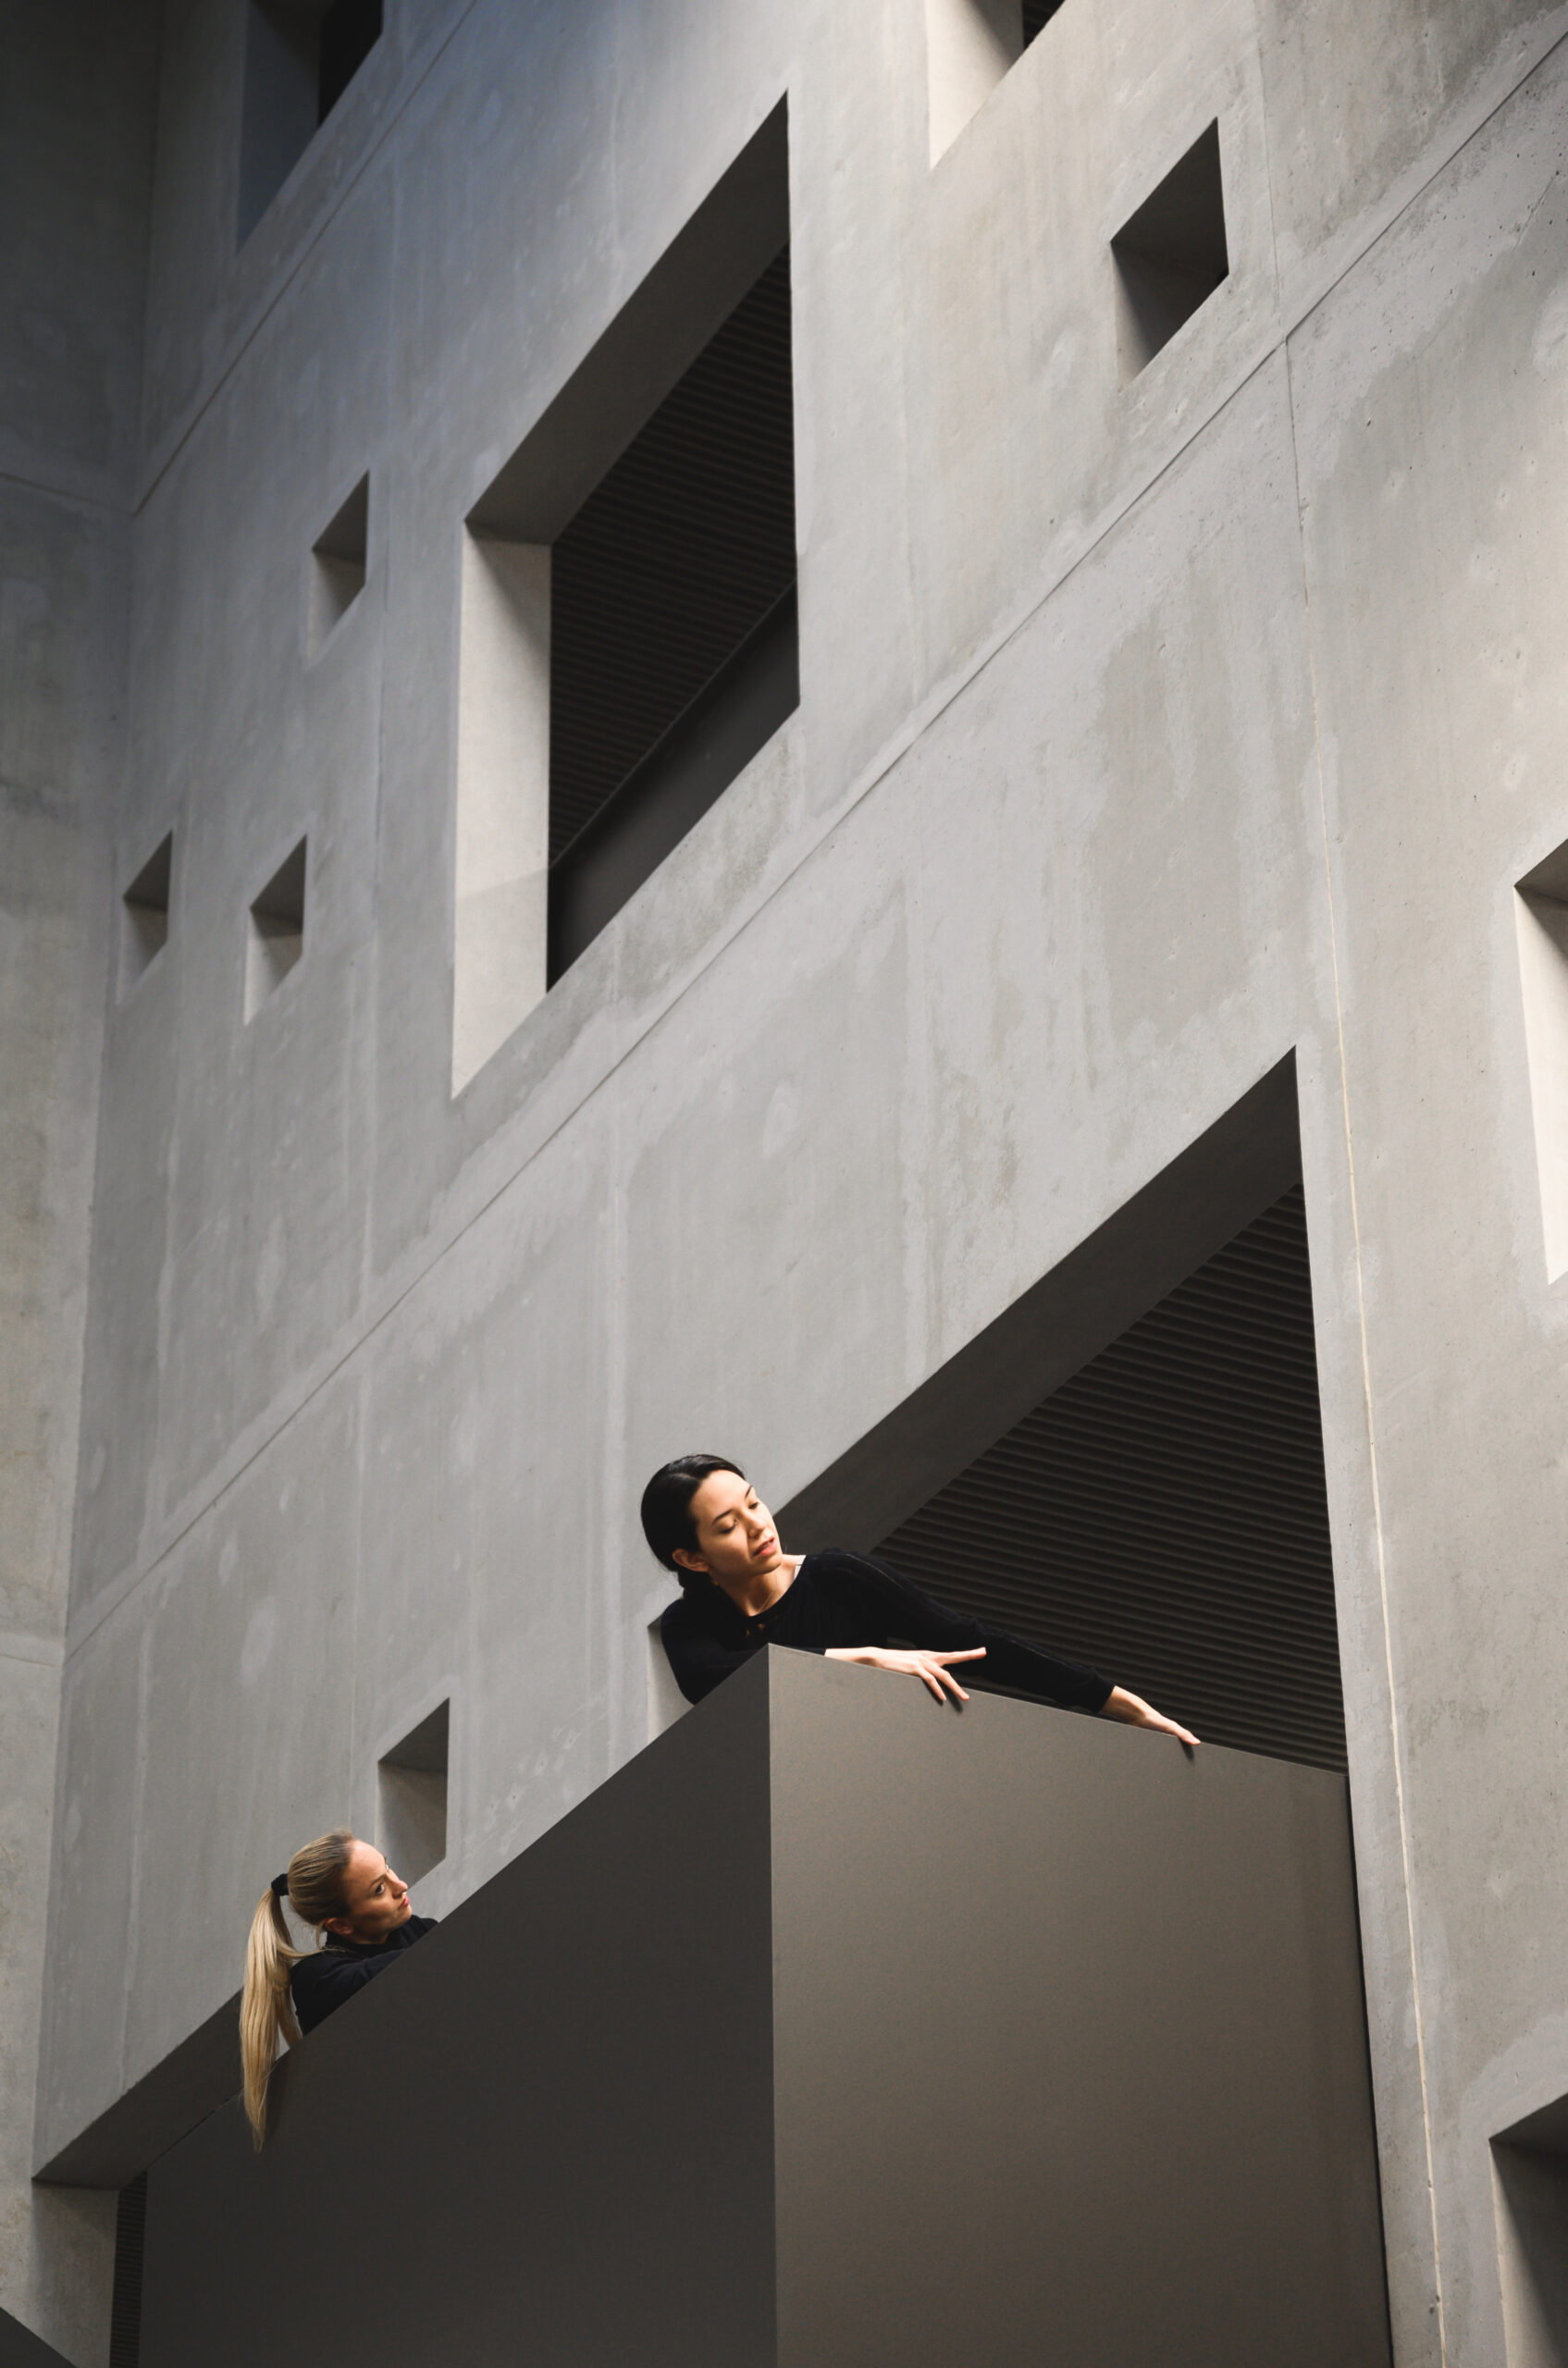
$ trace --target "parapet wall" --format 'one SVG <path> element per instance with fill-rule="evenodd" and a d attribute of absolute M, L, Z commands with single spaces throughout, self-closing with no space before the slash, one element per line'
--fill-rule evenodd
<path fill-rule="evenodd" d="M 1345 1787 L 1338 1775 L 1207 1747 L 1193 1758 L 1167 1740 L 994 1696 L 942 1712 L 913 1684 L 775 1649 L 748 1666 L 455 1911 L 421 1947 L 307 2041 L 279 2077 L 275 2132 L 258 2158 L 237 2106 L 225 2107 L 152 2170 L 142 2368 L 271 2362 L 303 2327 L 331 2325 L 338 2368 L 369 2368 L 386 2356 L 386 2311 L 344 2305 L 354 2293 L 384 2298 L 408 2356 L 694 2368 L 857 2368 L 973 2361 L 1080 2368 L 1145 2357 L 1179 2368 L 1266 2359 L 1282 2368 L 1386 2359 L 1386 2303 Z"/>

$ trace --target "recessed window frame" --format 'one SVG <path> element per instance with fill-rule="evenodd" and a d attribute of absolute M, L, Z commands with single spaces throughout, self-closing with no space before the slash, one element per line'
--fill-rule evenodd
<path fill-rule="evenodd" d="M 985 101 L 1067 5 L 1068 0 L 926 0 L 927 86 L 930 163 L 933 167 L 982 108 Z"/>
<path fill-rule="evenodd" d="M 1218 117 L 1210 120 L 1134 208 L 1110 240 L 1119 380 L 1124 389 L 1133 385 L 1183 333 L 1228 283 L 1231 273 L 1230 240 L 1225 198 L 1224 142 Z"/>
<path fill-rule="evenodd" d="M 242 248 L 365 66 L 385 32 L 385 0 L 243 0 L 241 83 L 236 155 L 236 246 Z M 357 15 L 375 26 L 366 40 L 348 21 Z"/>
<path fill-rule="evenodd" d="M 118 906 L 117 1000 L 124 1003 L 136 990 L 165 952 L 171 932 L 175 878 L 176 832 L 172 823 L 121 894 Z"/>
<path fill-rule="evenodd" d="M 340 502 L 311 546 L 306 568 L 304 639 L 308 661 L 314 662 L 335 638 L 361 600 L 368 581 L 371 552 L 370 536 L 371 476 L 365 469 Z"/>
<path fill-rule="evenodd" d="M 396 1742 L 384 1748 L 377 1759 L 377 1842 L 395 1872 L 413 1888 L 446 1867 L 452 1855 L 453 1832 L 451 1785 L 452 1689 L 445 1687 L 439 1698 L 426 1708 Z"/>
<path fill-rule="evenodd" d="M 305 831 L 299 837 L 247 906 L 243 1018 L 247 1026 L 274 1003 L 302 966 L 308 944 L 311 887 L 310 833 Z"/>
<path fill-rule="evenodd" d="M 460 534 L 452 924 L 453 999 L 451 1093 L 461 1092 L 530 1015 L 563 967 L 551 924 L 550 775 L 551 565 L 553 547 L 789 241 L 787 102 L 780 101 L 466 512 Z M 746 757 L 676 829 L 647 842 L 636 878 L 595 924 L 601 928 L 750 757 Z M 792 608 L 790 657 L 798 697 Z"/>

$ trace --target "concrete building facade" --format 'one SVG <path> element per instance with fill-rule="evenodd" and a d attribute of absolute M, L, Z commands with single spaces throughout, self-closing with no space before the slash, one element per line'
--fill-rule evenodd
<path fill-rule="evenodd" d="M 227 2017 L 257 1891 L 302 1839 L 342 1819 L 423 1853 L 427 1913 L 460 1900 L 629 1759 L 667 1713 L 648 1627 L 670 1591 L 636 1529 L 646 1474 L 694 1444 L 737 1454 L 774 1504 L 866 1506 L 869 1547 L 949 1480 L 978 1442 L 887 1481 L 853 1455 L 1046 1279 L 1062 1274 L 1270 1078 L 1290 1078 L 1304 1202 L 1395 2360 L 1488 2368 L 1568 2357 L 1568 2182 L 1552 2108 L 1568 2095 L 1561 1551 L 1568 1420 L 1568 11 L 1495 0 L 1065 0 L 1056 10 L 949 0 L 763 8 L 750 0 L 385 0 L 329 93 L 324 15 L 241 0 L 16 12 L 6 80 L 7 207 L 0 604 L 6 1356 L 0 1668 L 8 1785 L 0 1948 L 0 2302 L 83 2368 L 108 2361 L 115 2201 L 201 2032 Z M 648 828 L 564 951 L 555 929 L 560 622 L 567 527 L 778 252 L 786 238 L 794 689 L 683 808 L 649 772 Z M 1142 1301 L 1107 1252 L 1080 1298 L 1080 1363 L 1249 1217 L 1217 1195 Z M 586 660 L 585 714 L 622 694 Z"/>

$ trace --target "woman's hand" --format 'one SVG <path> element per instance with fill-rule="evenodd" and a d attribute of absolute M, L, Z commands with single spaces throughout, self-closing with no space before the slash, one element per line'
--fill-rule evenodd
<path fill-rule="evenodd" d="M 869 1646 L 827 1649 L 824 1658 L 914 1675 L 920 1679 L 940 1703 L 951 1697 L 959 1702 L 969 1701 L 969 1696 L 950 1673 L 949 1664 L 985 1657 L 985 1647 L 942 1653 L 920 1649 L 900 1649 Z"/>
<path fill-rule="evenodd" d="M 1114 1688 L 1100 1714 L 1125 1722 L 1172 1735 L 1185 1745 L 1196 1747 L 1201 1741 L 1195 1734 L 1155 1710 L 1143 1699 L 1118 1686 Z"/>

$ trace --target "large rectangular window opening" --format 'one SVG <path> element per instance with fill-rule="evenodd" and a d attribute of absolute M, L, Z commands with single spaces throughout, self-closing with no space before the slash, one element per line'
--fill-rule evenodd
<path fill-rule="evenodd" d="M 760 130 L 468 515 L 463 547 L 455 864 L 453 1092 L 473 1076 L 763 746 L 798 703 L 786 123 L 782 105 Z"/>
<path fill-rule="evenodd" d="M 1345 1768 L 1345 1739 L 1303 1188 L 1295 1134 L 1293 1068 L 1276 1074 L 786 1511 L 789 1536 L 807 1546 L 832 1536 L 881 1553 L 942 1600 L 1099 1670 L 1213 1742 L 1326 1768 Z"/>

